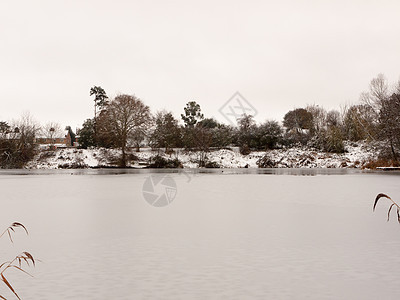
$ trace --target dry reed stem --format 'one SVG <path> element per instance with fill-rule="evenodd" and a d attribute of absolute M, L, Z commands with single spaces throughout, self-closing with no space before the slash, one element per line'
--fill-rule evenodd
<path fill-rule="evenodd" d="M 16 256 L 13 260 L 5 262 L 0 265 L 0 270 L 2 270 L 0 273 L 0 280 L 4 282 L 4 283 L 17 298 L 21 300 L 21 299 L 15 290 L 10 283 L 6 278 L 4 274 L 8 269 L 14 268 L 32 277 L 32 275 L 21 268 L 24 261 L 29 267 L 31 262 L 35 267 L 35 260 L 32 255 L 28 252 L 23 252 Z M 22 227 L 28 236 L 28 232 L 26 228 L 23 224 L 17 222 L 13 222 L 0 236 L 1 237 L 7 232 L 11 242 L 13 242 L 12 237 L 12 232 L 15 232 L 15 228 Z M 7 299 L 0 294 L 0 299 Z"/>
<path fill-rule="evenodd" d="M 392 203 L 388 210 L 388 216 L 387 221 L 389 221 L 390 217 L 390 213 L 393 206 L 396 206 L 397 210 L 397 217 L 399 224 L 400 222 L 400 206 L 392 199 L 388 195 L 381 193 L 376 196 L 376 197 L 373 208 L 373 211 L 375 211 L 376 206 L 380 198 L 385 198 L 389 199 Z"/>

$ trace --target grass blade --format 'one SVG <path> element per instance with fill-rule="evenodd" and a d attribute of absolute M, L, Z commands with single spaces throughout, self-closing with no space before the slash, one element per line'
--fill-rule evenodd
<path fill-rule="evenodd" d="M 19 270 L 32 277 L 35 277 L 29 273 L 21 268 L 17 266 L 13 265 L 11 266 L 9 266 L 15 268 Z"/>
<path fill-rule="evenodd" d="M 23 252 L 23 255 L 24 253 L 27 257 L 27 258 L 31 260 L 34 266 L 35 266 L 35 261 L 33 257 L 30 253 L 26 252 Z"/>
<path fill-rule="evenodd" d="M 19 300 L 21 300 L 21 299 L 15 291 L 11 285 L 7 280 L 1 272 L 2 281 L 3 280 L 8 287 L 14 294 Z"/>
<path fill-rule="evenodd" d="M 389 221 L 390 215 L 391 210 L 394 205 L 395 207 L 395 204 L 392 204 L 389 209 L 388 211 L 388 215 L 387 222 Z"/>
<path fill-rule="evenodd" d="M 32 277 L 34 276 L 22 269 L 21 264 L 24 260 L 30 267 L 29 261 L 31 261 L 34 266 L 36 262 L 32 255 L 28 252 L 23 252 L 12 260 L 13 261 L 3 262 L 0 266 L 0 277 L 1 275 L 0 281 L 3 281 L 10 291 L 14 294 L 17 299 L 21 300 L 21 299 L 4 275 L 7 269 L 11 268 L 15 268 L 20 271 L 25 273 Z M 14 222 L 0 234 L 0 238 L 7 233 L 11 242 L 13 243 L 12 234 L 16 232 L 18 227 L 22 227 L 28 236 L 29 234 L 27 228 L 22 224 L 18 222 Z M 0 295 L 0 299 L 6 299 L 4 296 Z"/>
<path fill-rule="evenodd" d="M 373 212 L 375 210 L 378 200 L 383 197 L 387 198 L 391 200 L 391 198 L 385 194 L 381 193 L 379 194 L 378 194 L 375 200 L 373 208 Z"/>
<path fill-rule="evenodd" d="M 397 208 L 397 213 L 398 221 L 400 224 L 400 213 L 399 208 Z"/>
<path fill-rule="evenodd" d="M 13 243 L 13 242 L 10 231 L 9 230 L 8 228 L 7 231 L 7 232 L 11 242 Z"/>
<path fill-rule="evenodd" d="M 28 236 L 29 234 L 27 228 L 22 224 L 18 222 L 14 222 L 10 227 L 22 227 L 25 231 Z"/>

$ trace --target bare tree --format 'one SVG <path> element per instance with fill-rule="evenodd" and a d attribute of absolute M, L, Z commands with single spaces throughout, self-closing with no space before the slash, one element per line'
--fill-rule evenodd
<path fill-rule="evenodd" d="M 136 149 L 136 152 L 140 152 L 140 148 L 142 144 L 146 139 L 148 135 L 148 131 L 149 125 L 148 123 L 145 123 L 140 126 L 136 126 L 138 127 L 131 133 L 130 137 Z"/>
<path fill-rule="evenodd" d="M 329 128 L 330 127 L 334 126 L 339 127 L 342 125 L 342 121 L 341 116 L 339 111 L 335 110 L 332 110 L 328 112 L 326 116 L 326 124 Z"/>
<path fill-rule="evenodd" d="M 369 86 L 369 91 L 361 94 L 361 101 L 370 106 L 374 109 L 374 110 L 379 112 L 382 106 L 382 102 L 388 99 L 389 95 L 389 86 L 386 77 L 382 74 L 378 74 L 378 76 L 377 77 L 372 79 Z"/>
<path fill-rule="evenodd" d="M 0 140 L 5 140 L 8 136 L 8 135 L 10 132 L 10 126 L 7 122 L 3 121 L 0 121 Z"/>
<path fill-rule="evenodd" d="M 250 153 L 250 149 L 252 141 L 255 138 L 257 130 L 257 125 L 252 115 L 243 114 L 238 120 L 237 140 L 239 144 L 241 154 L 242 154 L 246 155 Z"/>
<path fill-rule="evenodd" d="M 386 139 L 390 148 L 391 155 L 394 160 L 398 161 L 399 157 L 398 153 L 400 149 L 400 94 L 393 93 L 388 99 L 382 102 L 382 106 L 380 112 L 381 136 Z"/>
<path fill-rule="evenodd" d="M 48 140 L 49 140 L 51 145 L 54 145 L 56 140 L 56 138 L 62 137 L 64 133 L 60 124 L 56 122 L 48 122 L 41 128 L 41 132 L 44 137 Z"/>
<path fill-rule="evenodd" d="M 212 142 L 212 133 L 211 129 L 204 126 L 200 123 L 198 123 L 194 128 L 194 134 L 196 138 L 194 140 L 195 145 L 196 149 L 199 153 L 199 167 L 205 167 L 206 163 L 206 154 L 209 150 L 209 148 Z"/>
<path fill-rule="evenodd" d="M 128 95 L 122 94 L 114 98 L 106 108 L 106 112 L 107 118 L 111 132 L 107 132 L 112 136 L 113 136 L 116 143 L 121 149 L 122 152 L 121 167 L 126 167 L 126 151 L 129 140 L 130 142 L 138 130 L 144 131 L 151 120 L 150 109 L 140 99 L 133 95 Z"/>
<path fill-rule="evenodd" d="M 307 105 L 306 109 L 312 116 L 312 121 L 313 125 L 311 129 L 314 133 L 318 134 L 318 132 L 326 127 L 326 119 L 327 113 L 325 109 L 318 105 L 314 104 L 312 105 Z"/>
<path fill-rule="evenodd" d="M 343 129 L 347 138 L 347 139 L 355 141 L 362 140 L 368 140 L 372 141 L 376 139 L 378 126 L 378 116 L 375 110 L 371 106 L 364 104 L 358 104 L 346 108 L 343 123 Z"/>
<path fill-rule="evenodd" d="M 385 77 L 380 73 L 376 78 L 372 79 L 369 87 L 369 91 L 362 94 L 361 100 L 374 111 L 375 122 L 379 125 L 377 136 L 386 143 L 386 148 L 390 148 L 391 158 L 397 161 L 399 159 L 400 143 L 400 130 L 399 126 L 400 120 L 400 82 L 390 87 Z M 381 153 L 387 152 L 386 149 L 382 149 Z"/>
<path fill-rule="evenodd" d="M 32 144 L 35 142 L 35 138 L 40 131 L 41 129 L 40 125 L 36 120 L 29 112 L 24 112 L 26 113 L 23 113 L 19 120 L 13 122 L 14 127 L 18 129 L 19 134 L 21 142 L 26 143 Z"/>
<path fill-rule="evenodd" d="M 34 156 L 35 152 L 35 138 L 40 130 L 40 127 L 37 121 L 28 113 L 24 113 L 19 120 L 13 121 L 12 120 L 11 125 L 3 124 L 3 129 L 5 129 L 4 136 L 5 138 L 1 141 L 0 158 L 0 166 L 8 168 L 20 168 Z"/>

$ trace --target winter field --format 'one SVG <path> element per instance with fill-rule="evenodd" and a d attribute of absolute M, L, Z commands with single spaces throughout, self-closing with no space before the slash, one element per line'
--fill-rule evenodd
<path fill-rule="evenodd" d="M 372 159 L 375 159 L 378 151 L 371 145 L 364 143 L 352 143 L 346 142 L 346 153 L 340 154 L 322 152 L 307 148 L 292 148 L 266 151 L 258 151 L 245 155 L 240 154 L 238 148 L 224 149 L 211 151 L 206 153 L 207 161 L 215 163 L 222 168 L 258 168 L 257 163 L 266 153 L 269 159 L 273 164 L 266 167 L 283 168 L 362 168 L 365 163 Z M 41 151 L 25 168 L 32 169 L 84 168 L 116 166 L 120 151 L 115 149 L 87 149 L 61 148 L 54 151 Z M 150 159 L 158 154 L 167 159 L 173 159 L 178 158 L 184 168 L 198 168 L 200 152 L 191 152 L 180 149 L 175 149 L 173 154 L 168 155 L 161 151 L 153 151 L 149 148 L 142 148 L 140 152 L 132 152 L 133 158 L 128 164 L 130 167 L 142 168 L 148 165 Z"/>
<path fill-rule="evenodd" d="M 171 171 L 102 169 L 98 170 L 6 170 L 0 172 L 0 183 L 2 191 L 3 228 L 17 220 L 28 227 L 29 237 L 17 230 L 13 236 L 13 245 L 4 237 L 0 240 L 3 261 L 22 251 L 28 251 L 41 260 L 35 268 L 26 268 L 34 277 L 12 270 L 6 275 L 22 299 L 285 299 L 398 299 L 400 292 L 398 281 L 400 238 L 400 228 L 394 212 L 390 222 L 386 222 L 389 201 L 382 199 L 374 213 L 372 207 L 375 196 L 381 191 L 400 201 L 400 172 L 375 172 L 352 169 L 239 169 Z M 145 200 L 148 180 L 154 183 L 154 194 L 167 192 L 160 179 L 168 178 L 174 187 L 173 201 L 165 207 L 154 207 Z M 2 285 L 0 295 L 12 298 L 9 291 Z"/>

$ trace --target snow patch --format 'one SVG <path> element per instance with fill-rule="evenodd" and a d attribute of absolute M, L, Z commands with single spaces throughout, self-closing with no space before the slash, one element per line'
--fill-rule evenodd
<path fill-rule="evenodd" d="M 279 149 L 264 151 L 256 151 L 252 152 L 248 155 L 242 155 L 235 149 L 230 150 L 226 149 L 214 150 L 206 153 L 206 158 L 208 162 L 214 163 L 218 164 L 221 168 L 258 168 L 258 163 L 264 163 L 264 167 L 287 168 L 361 168 L 363 164 L 372 159 L 376 158 L 376 149 L 372 146 L 366 143 L 346 143 L 345 148 L 346 152 L 341 154 L 321 152 L 314 149 L 306 148 L 295 148 Z M 107 149 L 101 148 L 87 149 L 64 148 L 51 151 L 42 149 L 34 159 L 27 166 L 27 168 L 38 169 L 79 168 L 108 167 L 117 167 L 121 151 L 116 149 Z M 127 166 L 141 168 L 146 167 L 153 156 L 160 155 L 167 159 L 173 159 L 178 158 L 182 163 L 184 168 L 197 168 L 199 164 L 200 153 L 181 149 L 174 149 L 174 153 L 169 155 L 161 151 L 154 151 L 149 148 L 144 148 L 139 152 L 132 152 Z"/>

